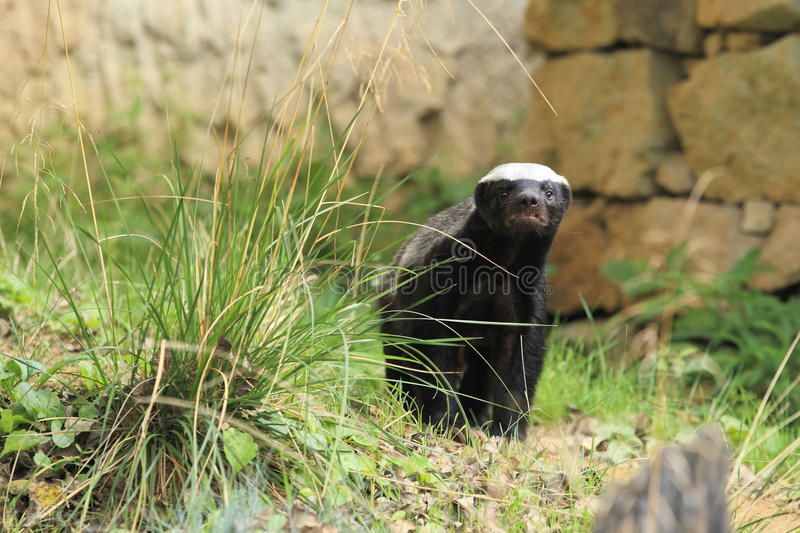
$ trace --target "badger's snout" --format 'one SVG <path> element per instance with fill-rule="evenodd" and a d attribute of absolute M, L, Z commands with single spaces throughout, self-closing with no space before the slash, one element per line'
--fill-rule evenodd
<path fill-rule="evenodd" d="M 532 228 L 547 225 L 549 218 L 543 191 L 538 186 L 519 186 L 513 195 L 509 207 L 509 216 L 511 225 L 521 229 L 528 227 Z"/>
<path fill-rule="evenodd" d="M 538 207 L 542 203 L 542 199 L 538 191 L 529 188 L 523 190 L 518 193 L 517 198 L 517 205 L 526 208 L 534 208 Z"/>

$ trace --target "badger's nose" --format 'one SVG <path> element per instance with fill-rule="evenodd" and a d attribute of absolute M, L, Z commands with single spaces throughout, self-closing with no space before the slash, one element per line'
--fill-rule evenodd
<path fill-rule="evenodd" d="M 522 206 L 527 207 L 537 207 L 539 204 L 539 199 L 537 194 L 533 191 L 522 191 L 519 195 L 519 202 Z"/>

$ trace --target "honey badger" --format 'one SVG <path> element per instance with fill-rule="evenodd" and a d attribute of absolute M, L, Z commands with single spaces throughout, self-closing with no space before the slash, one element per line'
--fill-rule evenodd
<path fill-rule="evenodd" d="M 541 371 L 545 352 L 546 286 L 544 271 L 547 255 L 560 223 L 571 202 L 571 191 L 567 180 L 543 164 L 511 163 L 498 166 L 479 180 L 472 197 L 435 215 L 396 252 L 392 283 L 380 300 L 387 380 L 398 384 L 409 407 L 416 407 L 426 422 L 453 427 L 466 422 L 484 427 L 489 433 L 524 437 L 527 424 L 526 419 Z"/>

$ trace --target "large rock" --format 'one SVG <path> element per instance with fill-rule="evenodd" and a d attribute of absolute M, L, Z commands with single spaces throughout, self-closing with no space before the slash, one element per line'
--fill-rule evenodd
<path fill-rule="evenodd" d="M 707 35 L 704 40 L 704 51 L 705 57 L 709 58 L 717 56 L 721 52 L 723 51 L 725 44 L 725 36 L 720 32 L 715 32 Z"/>
<path fill-rule="evenodd" d="M 525 27 L 528 38 L 533 42 L 555 51 L 595 48 L 607 46 L 619 41 L 639 43 L 662 49 L 688 53 L 699 52 L 701 42 L 701 35 L 694 16 L 696 0 L 675 0 L 668 2 L 661 0 L 531 0 L 526 14 Z"/>
<path fill-rule="evenodd" d="M 761 258 L 768 270 L 758 274 L 753 281 L 753 286 L 763 290 L 774 290 L 784 288 L 800 282 L 800 246 L 798 246 L 798 228 L 800 228 L 800 206 L 787 206 L 778 208 L 775 223 L 775 228 L 768 238 L 762 250 Z"/>
<path fill-rule="evenodd" d="M 725 37 L 725 49 L 732 52 L 743 52 L 755 50 L 761 46 L 764 41 L 762 34 L 751 32 L 728 32 Z"/>
<path fill-rule="evenodd" d="M 525 19 L 525 28 L 528 38 L 533 42 L 542 45 L 550 50 L 566 50 L 601 47 L 612 44 L 618 37 L 618 20 L 615 2 L 610 0 L 530 0 Z"/>
<path fill-rule="evenodd" d="M 698 175 L 711 170 L 713 179 L 706 193 L 711 197 L 736 202 L 748 199 L 768 199 L 780 202 L 800 202 L 800 151 L 797 146 L 800 134 L 800 36 L 789 36 L 768 47 L 752 52 L 722 55 L 694 66 L 688 81 L 678 84 L 670 93 L 669 107 L 689 162 Z"/>
<path fill-rule="evenodd" d="M 768 235 L 774 226 L 776 209 L 772 203 L 761 201 L 749 201 L 744 204 L 743 211 L 743 216 L 741 224 L 741 228 L 744 233 L 759 235 Z"/>
<path fill-rule="evenodd" d="M 581 53 L 548 61 L 536 77 L 559 114 L 555 117 L 538 94 L 534 94 L 525 132 L 526 154 L 531 160 L 549 162 L 570 180 L 576 190 L 589 190 L 610 196 L 629 197 L 647 196 L 654 191 L 654 174 L 663 156 L 677 145 L 677 140 L 667 112 L 665 96 L 668 88 L 681 76 L 681 66 L 669 56 L 649 50 L 627 50 L 611 54 Z"/>
<path fill-rule="evenodd" d="M 773 32 L 789 31 L 800 27 L 800 3 L 796 0 L 698 0 L 697 19 L 699 24 L 706 27 L 723 27 L 747 30 Z"/>
<path fill-rule="evenodd" d="M 656 176 L 656 182 L 667 191 L 672 194 L 678 195 L 682 195 L 690 193 L 695 183 L 695 179 L 688 163 L 680 153 L 675 153 L 668 156 L 662 161 L 658 168 Z"/>
<path fill-rule="evenodd" d="M 696 8 L 696 0 L 618 0 L 618 5 L 620 36 L 623 41 L 640 43 L 657 48 L 685 53 L 695 53 L 700 51 L 702 46 L 702 34 L 694 19 Z"/>
<path fill-rule="evenodd" d="M 593 309 L 616 310 L 621 304 L 621 294 L 618 288 L 599 271 L 605 261 L 606 251 L 609 247 L 609 237 L 605 229 L 603 214 L 606 205 L 604 201 L 598 200 L 589 205 L 577 203 L 571 207 L 560 228 L 549 257 L 549 262 L 554 271 L 549 277 L 551 291 L 548 301 L 550 308 L 555 312 L 569 315 L 582 311 L 584 301 Z"/>
<path fill-rule="evenodd" d="M 566 217 L 554 245 L 550 260 L 555 269 L 551 279 L 550 304 L 553 310 L 565 314 L 581 313 L 584 302 L 591 308 L 613 311 L 625 301 L 617 288 L 602 273 L 603 266 L 613 260 L 647 260 L 655 268 L 662 267 L 667 254 L 683 242 L 687 243 L 690 271 L 700 278 L 709 279 L 729 269 L 747 252 L 764 244 L 764 238 L 747 235 L 740 230 L 741 211 L 737 207 L 706 203 L 694 204 L 685 200 L 666 198 L 656 198 L 645 203 L 604 203 L 599 201 L 589 206 L 578 205 Z M 800 258 L 793 257 L 790 265 L 800 265 Z"/>
<path fill-rule="evenodd" d="M 696 275 L 708 279 L 731 268 L 744 254 L 763 243 L 763 239 L 746 235 L 740 230 L 741 211 L 737 207 L 706 203 L 694 203 L 679 199 L 656 198 L 646 203 L 636 206 L 617 204 L 609 207 L 604 214 L 610 243 L 606 259 L 649 259 L 658 265 L 670 250 L 684 242 L 687 246 L 690 270 Z"/>

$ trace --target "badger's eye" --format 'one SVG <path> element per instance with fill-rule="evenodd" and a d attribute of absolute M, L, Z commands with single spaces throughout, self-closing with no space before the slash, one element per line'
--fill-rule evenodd
<path fill-rule="evenodd" d="M 552 190 L 551 189 L 547 189 L 545 192 L 545 195 L 548 200 L 550 200 L 552 199 L 554 194 Z"/>
<path fill-rule="evenodd" d="M 510 193 L 508 189 L 500 189 L 498 193 L 500 198 L 506 198 L 508 197 Z"/>

